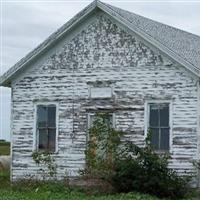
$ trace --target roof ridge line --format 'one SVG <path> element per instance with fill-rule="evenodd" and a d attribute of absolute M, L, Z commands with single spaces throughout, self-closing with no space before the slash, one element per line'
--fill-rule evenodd
<path fill-rule="evenodd" d="M 146 17 L 140 14 L 135 13 L 128 10 L 127 10 L 111 5 L 104 2 L 99 1 L 101 2 L 101 3 L 107 6 L 113 7 L 121 10 L 125 12 L 129 12 L 128 13 L 136 15 L 147 20 L 151 20 L 153 22 L 158 23 L 162 25 L 164 25 L 177 30 L 180 31 L 184 32 L 188 34 L 191 34 L 192 35 L 200 38 L 200 35 L 198 35 L 194 33 L 192 33 L 188 31 L 178 28 L 174 26 L 172 26 L 163 22 L 158 21 L 151 18 Z M 115 11 L 111 8 L 115 13 L 117 11 Z"/>

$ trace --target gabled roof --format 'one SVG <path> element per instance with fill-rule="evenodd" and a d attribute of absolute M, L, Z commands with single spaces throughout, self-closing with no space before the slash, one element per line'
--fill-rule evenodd
<path fill-rule="evenodd" d="M 100 9 L 115 19 L 134 32 L 159 49 L 164 53 L 169 56 L 182 65 L 191 71 L 198 76 L 200 76 L 200 36 L 195 35 L 161 23 L 152 20 L 121 9 L 99 1 L 95 0 L 60 28 L 56 32 L 51 35 L 42 43 L 36 48 L 18 62 L 12 67 L 4 74 L 0 78 L 0 86 L 10 86 L 10 83 L 14 77 L 22 71 L 26 66 L 32 62 L 42 53 L 53 45 L 82 20 L 84 19 L 92 13 L 97 9 Z"/>
<path fill-rule="evenodd" d="M 155 21 L 141 16 L 119 8 L 103 3 L 105 5 L 111 9 L 116 13 L 129 22 L 130 22 L 130 26 L 133 28 L 137 28 L 139 29 L 153 39 L 161 45 L 165 46 L 167 48 L 172 51 L 178 56 L 179 56 L 186 61 L 191 64 L 195 68 L 197 68 L 197 70 L 200 70 L 200 36 L 181 30 Z"/>

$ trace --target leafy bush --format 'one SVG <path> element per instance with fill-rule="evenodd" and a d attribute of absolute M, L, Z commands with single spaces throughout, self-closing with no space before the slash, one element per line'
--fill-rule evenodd
<path fill-rule="evenodd" d="M 86 167 L 82 172 L 82 174 L 90 178 L 99 178 L 108 181 L 117 192 L 126 192 L 124 193 L 135 191 L 151 194 L 160 197 L 181 198 L 187 193 L 187 183 L 191 177 L 181 177 L 173 170 L 168 168 L 168 164 L 169 156 L 166 154 L 156 154 L 151 146 L 151 133 L 148 134 L 145 147 L 141 148 L 134 144 L 126 142 L 122 143 L 121 138 L 124 134 L 124 133 L 114 130 L 110 125 L 108 120 L 109 114 L 101 113 L 97 114 L 92 126 L 89 131 L 90 139 L 88 142 L 86 153 Z"/>
<path fill-rule="evenodd" d="M 150 194 L 155 195 L 159 197 L 182 198 L 186 194 L 187 190 L 187 184 L 190 178 L 191 177 L 182 177 L 178 176 L 174 170 L 168 168 L 168 161 L 169 157 L 165 154 L 161 155 L 156 154 L 152 149 L 147 139 L 147 144 L 143 149 L 133 144 L 127 144 L 125 149 L 119 156 L 117 160 L 115 160 L 115 172 L 111 179 L 111 183 L 118 192 L 124 192 L 137 191 Z"/>
<path fill-rule="evenodd" d="M 45 179 L 48 174 L 51 178 L 56 178 L 56 167 L 55 160 L 51 154 L 52 153 L 46 152 L 41 152 L 35 151 L 32 153 L 32 157 L 36 164 L 39 165 L 43 165 L 47 168 L 47 172 L 46 174 L 46 169 L 41 168 L 39 169 L 43 172 L 42 176 L 43 174 L 43 179 Z"/>
<path fill-rule="evenodd" d="M 121 137 L 123 133 L 114 129 L 113 128 L 110 123 L 109 117 L 109 113 L 97 113 L 93 122 L 93 126 L 89 129 L 89 135 L 90 139 L 87 144 L 87 148 L 85 152 L 86 156 L 86 167 L 85 169 L 80 171 L 81 175 L 83 175 L 88 178 L 100 179 L 104 179 L 110 175 L 113 171 L 113 162 L 115 159 L 117 150 L 120 143 L 120 137 Z"/>

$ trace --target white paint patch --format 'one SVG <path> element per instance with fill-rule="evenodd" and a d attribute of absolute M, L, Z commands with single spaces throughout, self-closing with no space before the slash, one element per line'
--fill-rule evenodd
<path fill-rule="evenodd" d="M 111 98 L 112 96 L 112 89 L 109 87 L 91 87 L 90 90 L 91 98 Z"/>

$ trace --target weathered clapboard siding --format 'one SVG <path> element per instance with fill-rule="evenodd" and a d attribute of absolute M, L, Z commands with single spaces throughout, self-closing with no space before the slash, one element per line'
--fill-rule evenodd
<path fill-rule="evenodd" d="M 32 175 L 39 177 L 39 168 L 32 159 L 31 155 L 34 148 L 35 131 L 34 126 L 35 109 L 34 104 L 37 102 L 56 102 L 59 104 L 58 137 L 58 151 L 55 155 L 57 166 L 57 175 L 59 179 L 63 178 L 67 174 L 71 176 L 78 176 L 78 170 L 84 166 L 85 160 L 84 151 L 87 138 L 87 114 L 98 109 L 107 109 L 115 113 L 115 120 L 116 128 L 127 132 L 123 139 L 133 140 L 138 145 L 144 145 L 145 131 L 145 103 L 149 100 L 167 100 L 171 102 L 172 106 L 172 136 L 172 144 L 170 151 L 172 158 L 169 165 L 181 173 L 185 171 L 195 171 L 191 162 L 197 154 L 197 105 L 198 101 L 197 90 L 197 78 L 178 64 L 161 54 L 160 52 L 136 35 L 132 34 L 112 19 L 102 13 L 98 13 L 82 25 L 82 30 L 72 32 L 69 38 L 63 39 L 54 49 L 47 53 L 29 69 L 16 79 L 12 84 L 12 109 L 13 115 L 12 130 L 13 134 L 12 159 L 12 180 Z M 113 88 L 113 97 L 110 99 L 89 99 L 89 89 L 90 85 L 100 84 L 99 81 Z"/>

